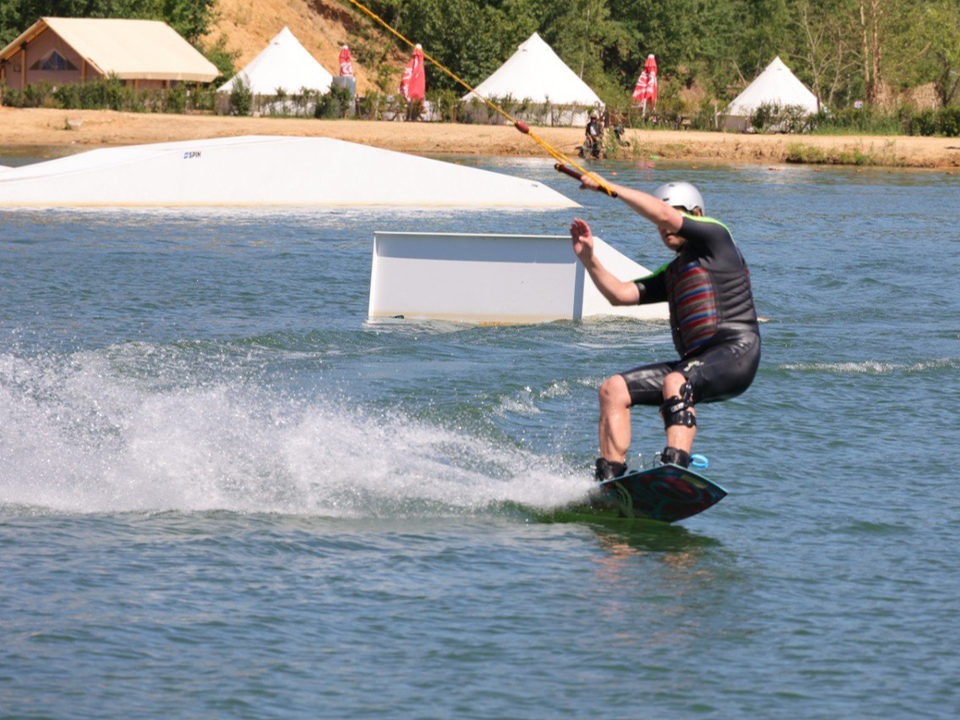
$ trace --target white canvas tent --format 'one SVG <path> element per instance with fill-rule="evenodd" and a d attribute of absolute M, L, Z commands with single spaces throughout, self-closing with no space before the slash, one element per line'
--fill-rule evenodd
<path fill-rule="evenodd" d="M 145 20 L 43 17 L 0 51 L 0 83 L 23 89 L 30 84 L 43 81 L 58 86 L 68 83 L 88 82 L 112 75 L 124 82 L 141 88 L 169 86 L 171 82 L 210 82 L 221 74 L 216 67 L 165 22 Z"/>
<path fill-rule="evenodd" d="M 262 52 L 218 90 L 222 93 L 230 93 L 241 78 L 249 87 L 254 95 L 275 95 L 278 88 L 282 88 L 287 94 L 299 93 L 304 88 L 326 93 L 332 84 L 333 76 L 308 52 L 286 26 L 282 31 L 276 35 Z"/>
<path fill-rule="evenodd" d="M 527 100 L 542 107 L 543 117 L 530 116 L 523 118 L 545 121 L 552 124 L 575 125 L 586 124 L 591 109 L 603 110 L 604 105 L 594 91 L 564 63 L 554 50 L 535 32 L 505 63 L 476 88 L 476 93 L 487 98 L 504 98 L 508 96 L 518 101 Z M 469 102 L 475 93 L 469 93 L 462 99 Z"/>
<path fill-rule="evenodd" d="M 762 104 L 775 105 L 781 107 L 793 106 L 802 108 L 806 114 L 813 114 L 818 112 L 820 108 L 819 100 L 791 71 L 778 56 L 764 70 L 727 108 L 725 127 L 731 130 L 745 130 L 750 127 L 750 118 Z"/>

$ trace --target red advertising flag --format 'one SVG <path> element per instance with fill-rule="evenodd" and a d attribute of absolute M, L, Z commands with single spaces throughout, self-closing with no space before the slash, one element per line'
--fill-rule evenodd
<path fill-rule="evenodd" d="M 651 104 L 655 104 L 658 96 L 657 73 L 657 66 L 654 54 L 650 54 L 646 60 L 644 68 L 639 77 L 633 95 L 633 100 L 638 104 L 642 104 L 645 109 L 649 100 Z"/>
<path fill-rule="evenodd" d="M 340 73 L 340 77 L 354 77 L 354 72 L 352 66 L 350 51 L 348 46 L 344 45 L 341 50 L 339 55 Z"/>
<path fill-rule="evenodd" d="M 422 100 L 425 96 L 425 83 L 424 58 L 421 45 L 417 44 L 412 57 L 403 73 L 400 85 L 400 91 L 404 98 L 408 101 Z"/>

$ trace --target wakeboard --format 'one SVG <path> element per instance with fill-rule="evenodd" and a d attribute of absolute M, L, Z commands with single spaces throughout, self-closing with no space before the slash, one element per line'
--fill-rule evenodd
<path fill-rule="evenodd" d="M 662 464 L 630 472 L 624 475 L 601 482 L 597 489 L 597 495 L 592 504 L 593 509 L 607 511 L 616 511 L 621 518 L 648 519 L 671 523 L 683 520 L 706 510 L 722 500 L 728 493 L 725 489 L 695 470 L 671 464 Z"/>

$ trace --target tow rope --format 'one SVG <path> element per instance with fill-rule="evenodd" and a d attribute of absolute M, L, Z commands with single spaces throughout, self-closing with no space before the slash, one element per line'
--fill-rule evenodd
<path fill-rule="evenodd" d="M 608 196 L 616 198 L 618 194 L 601 178 L 591 173 L 531 131 L 529 127 L 525 122 L 517 120 L 493 102 L 479 94 L 468 84 L 438 61 L 423 50 L 423 56 L 438 68 L 479 98 L 488 106 L 509 121 L 517 130 L 533 139 L 542 148 L 557 161 L 555 169 L 580 181 L 586 175 L 592 178 Z M 346 0 L 366 14 L 392 34 L 413 49 L 415 44 L 402 35 L 376 14 L 356 0 Z"/>

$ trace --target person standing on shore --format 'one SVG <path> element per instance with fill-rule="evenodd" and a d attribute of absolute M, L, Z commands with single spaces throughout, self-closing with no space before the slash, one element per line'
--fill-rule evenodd
<path fill-rule="evenodd" d="M 742 393 L 752 384 L 760 362 L 760 335 L 747 264 L 725 225 L 703 216 L 704 202 L 697 188 L 686 182 L 670 182 L 649 193 L 603 181 L 630 208 L 657 226 L 664 245 L 677 254 L 674 259 L 649 276 L 632 281 L 620 281 L 603 266 L 593 253 L 593 236 L 587 222 L 574 217 L 570 229 L 574 252 L 601 293 L 615 306 L 668 301 L 672 334 L 680 359 L 640 366 L 609 378 L 600 386 L 600 458 L 596 461 L 595 476 L 600 481 L 624 474 L 631 436 L 630 408 L 635 405 L 659 406 L 666 432 L 666 446 L 661 455 L 662 462 L 688 467 L 697 424 L 695 404 L 726 400 Z M 602 186 L 591 175 L 583 175 L 581 187 L 598 191 Z"/>
<path fill-rule="evenodd" d="M 585 130 L 584 155 L 588 153 L 595 158 L 599 158 L 602 150 L 602 133 L 597 114 L 592 112 Z"/>

